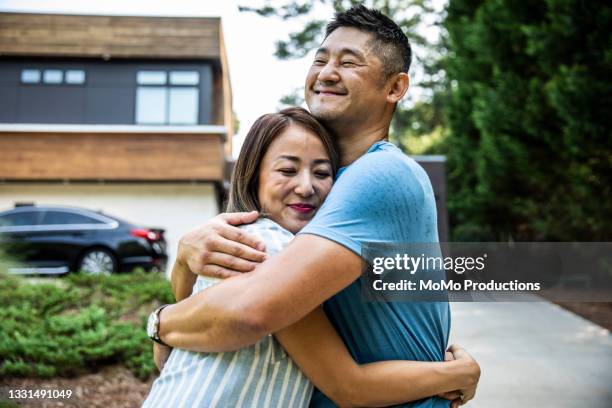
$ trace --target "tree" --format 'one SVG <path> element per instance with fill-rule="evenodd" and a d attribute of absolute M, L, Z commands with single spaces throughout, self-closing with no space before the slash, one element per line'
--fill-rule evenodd
<path fill-rule="evenodd" d="M 446 99 L 438 97 L 446 88 L 444 84 L 444 72 L 442 58 L 444 51 L 443 42 L 439 37 L 442 20 L 439 11 L 435 10 L 432 0 L 373 0 L 365 1 L 343 0 L 311 0 L 301 1 L 292 0 L 283 2 L 275 1 L 273 6 L 271 1 L 267 1 L 261 7 L 239 6 L 240 11 L 253 12 L 264 17 L 275 17 L 286 21 L 299 18 L 306 20 L 302 30 L 288 34 L 288 40 L 277 40 L 275 56 L 280 59 L 300 58 L 306 56 L 310 50 L 315 49 L 323 41 L 324 29 L 333 12 L 342 11 L 359 4 L 378 9 L 393 19 L 407 35 L 413 48 L 413 64 L 411 70 L 411 90 L 406 101 L 399 107 L 392 129 L 392 138 L 406 151 L 410 145 L 407 139 L 429 134 L 436 131 L 442 135 L 443 123 L 442 107 Z M 281 99 L 280 105 L 302 104 L 303 89 L 297 88 Z M 314 17 L 318 8 L 325 9 L 327 18 L 321 19 Z M 423 35 L 427 31 L 435 30 L 435 34 Z M 420 125 L 413 126 L 414 122 Z"/>
<path fill-rule="evenodd" d="M 612 39 L 609 28 L 612 23 L 612 7 L 606 1 L 552 0 L 529 0 L 518 2 L 510 0 L 450 0 L 445 25 L 448 29 L 450 50 L 447 73 L 450 85 L 448 116 L 450 131 L 446 147 L 449 157 L 449 210 L 454 239 L 473 240 L 502 239 L 531 240 L 610 240 L 612 233 L 612 140 L 610 121 L 612 87 L 608 79 L 612 69 Z"/>

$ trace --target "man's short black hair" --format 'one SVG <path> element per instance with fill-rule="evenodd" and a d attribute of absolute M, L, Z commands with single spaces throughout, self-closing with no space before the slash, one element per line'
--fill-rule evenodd
<path fill-rule="evenodd" d="M 335 17 L 326 27 L 326 38 L 335 30 L 340 27 L 353 27 L 362 31 L 373 34 L 374 38 L 373 41 L 376 53 L 383 63 L 383 72 L 385 79 L 399 72 L 408 72 L 411 62 L 411 48 L 406 36 L 398 25 L 392 20 L 378 10 L 374 9 L 370 9 L 362 5 L 356 5 L 345 11 L 336 13 Z"/>

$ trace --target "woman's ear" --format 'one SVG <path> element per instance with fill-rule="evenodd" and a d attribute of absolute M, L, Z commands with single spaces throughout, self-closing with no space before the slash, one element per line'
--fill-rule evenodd
<path fill-rule="evenodd" d="M 409 86 L 409 77 L 407 73 L 402 72 L 392 76 L 389 80 L 389 88 L 387 98 L 387 102 L 394 104 L 400 101 L 407 91 Z"/>

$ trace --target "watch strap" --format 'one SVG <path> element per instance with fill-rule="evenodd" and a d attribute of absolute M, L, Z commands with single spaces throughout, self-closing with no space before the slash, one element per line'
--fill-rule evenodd
<path fill-rule="evenodd" d="M 159 318 L 161 311 L 166 307 L 170 305 L 166 304 L 157 308 L 153 313 L 155 314 L 156 318 L 156 322 L 154 332 L 152 337 L 150 337 L 151 339 L 159 344 L 163 345 L 167 347 L 171 347 L 169 345 L 164 342 L 163 341 L 159 336 L 160 320 L 160 316 Z"/>

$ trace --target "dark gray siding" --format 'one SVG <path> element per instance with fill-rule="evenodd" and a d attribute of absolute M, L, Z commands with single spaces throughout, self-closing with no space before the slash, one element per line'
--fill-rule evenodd
<path fill-rule="evenodd" d="M 17 109 L 17 123 L 66 123 L 73 124 L 82 123 L 85 108 L 84 104 L 86 91 L 85 87 L 75 86 L 56 85 L 42 86 L 30 85 L 32 86 L 23 86 L 19 89 Z"/>
<path fill-rule="evenodd" d="M 100 87 L 87 94 L 86 103 L 88 107 L 86 111 L 83 123 L 90 124 L 97 124 L 101 123 L 110 124 L 119 124 L 134 123 L 135 113 L 135 90 L 131 88 L 105 87 Z"/>
<path fill-rule="evenodd" d="M 15 121 L 17 116 L 18 87 L 16 85 L 19 80 L 19 70 L 16 66 L 0 64 L 0 122 L 8 122 Z"/>
<path fill-rule="evenodd" d="M 4 84 L 0 84 L 0 122 L 14 122 L 17 115 L 17 106 L 16 102 L 18 99 L 18 92 L 16 87 L 12 86 L 8 86 Z"/>
<path fill-rule="evenodd" d="M 82 123 L 91 124 L 103 123 L 110 124 L 133 124 L 135 119 L 136 71 L 143 68 L 129 64 L 111 64 L 99 63 L 86 68 L 88 92 L 86 102 L 88 107 Z M 140 65 L 148 68 L 147 64 Z"/>
<path fill-rule="evenodd" d="M 0 59 L 0 123 L 56 123 L 79 124 L 135 124 L 136 73 L 140 70 L 197 70 L 200 74 L 198 124 L 211 124 L 214 100 L 212 71 L 211 64 L 203 62 L 165 62 L 133 61 L 47 60 L 24 60 Z M 80 69 L 86 71 L 86 80 L 84 85 L 22 84 L 20 78 L 21 70 L 26 68 L 39 69 Z"/>

